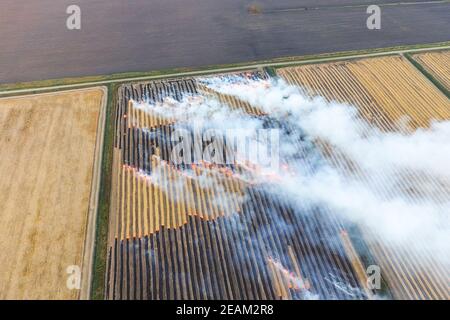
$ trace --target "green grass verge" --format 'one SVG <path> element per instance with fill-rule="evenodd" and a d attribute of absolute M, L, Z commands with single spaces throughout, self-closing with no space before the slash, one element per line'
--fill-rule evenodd
<path fill-rule="evenodd" d="M 424 66 L 414 59 L 412 55 L 408 53 L 403 54 L 407 60 L 408 59 L 425 77 L 429 80 L 441 91 L 450 99 L 450 90 L 449 90 L 432 74 L 427 70 Z"/>
<path fill-rule="evenodd" d="M 265 67 L 264 70 L 270 77 L 277 77 L 276 69 L 273 67 Z"/>
<path fill-rule="evenodd" d="M 206 66 L 197 68 L 176 68 L 144 72 L 138 72 L 118 73 L 114 74 L 71 78 L 54 79 L 39 81 L 8 84 L 0 84 L 0 91 L 27 89 L 64 85 L 81 85 L 84 83 L 92 82 L 113 81 L 127 78 L 148 77 L 159 76 L 169 78 L 175 74 L 186 72 L 200 72 L 206 74 L 213 73 L 215 69 L 232 68 L 244 68 L 251 69 L 263 65 L 274 63 L 290 63 L 295 62 L 304 63 L 309 60 L 320 59 L 344 58 L 348 56 L 382 53 L 388 53 L 393 51 L 406 50 L 416 50 L 430 48 L 434 48 L 450 46 L 450 41 L 447 42 L 402 46 L 350 51 L 344 51 L 332 53 L 298 56 L 285 57 L 255 61 L 250 61 L 239 63 Z"/>
<path fill-rule="evenodd" d="M 90 292 L 91 299 L 98 300 L 103 300 L 105 297 L 104 287 L 105 289 L 105 279 L 107 263 L 107 248 L 109 220 L 110 202 L 113 157 L 114 137 L 114 116 L 118 85 L 114 84 L 108 86 L 108 97 L 106 109 L 105 120 L 104 138 L 102 154 L 101 175 L 99 194 L 99 198 L 97 215 L 92 274 L 91 293 Z"/>

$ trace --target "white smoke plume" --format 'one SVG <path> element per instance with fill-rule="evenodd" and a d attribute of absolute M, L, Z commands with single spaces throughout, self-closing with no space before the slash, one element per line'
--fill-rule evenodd
<path fill-rule="evenodd" d="M 283 121 L 305 133 L 309 141 L 324 142 L 344 157 L 347 161 L 322 161 L 313 171 L 305 170 L 304 163 L 290 163 L 295 169 L 295 174 L 279 173 L 283 175 L 282 183 L 273 189 L 290 195 L 292 200 L 298 203 L 308 203 L 328 207 L 333 214 L 338 214 L 375 232 L 388 245 L 403 246 L 416 251 L 419 255 L 425 251 L 447 265 L 450 263 L 449 257 L 450 235 L 448 216 L 450 209 L 450 121 L 432 123 L 430 128 L 418 130 L 409 134 L 394 132 L 383 132 L 369 125 L 359 118 L 356 107 L 337 103 L 328 103 L 322 98 L 307 98 L 300 88 L 288 85 L 283 80 L 239 81 L 234 80 L 227 82 L 208 77 L 204 82 L 210 87 L 219 92 L 237 97 L 260 108 L 272 116 Z M 281 137 L 281 158 L 287 157 L 296 150 L 289 137 Z M 344 162 L 350 162 L 356 170 L 349 170 L 344 166 Z"/>

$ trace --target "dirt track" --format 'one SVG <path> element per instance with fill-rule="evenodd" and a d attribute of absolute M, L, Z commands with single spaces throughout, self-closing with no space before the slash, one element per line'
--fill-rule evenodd
<path fill-rule="evenodd" d="M 80 290 L 69 290 L 65 284 L 69 275 L 65 272 L 68 266 L 75 265 L 83 269 L 90 260 L 91 252 L 92 216 L 95 212 L 96 188 L 98 174 L 95 162 L 99 160 L 102 132 L 103 112 L 106 95 L 104 87 L 56 93 L 0 99 L 0 158 L 0 218 L 2 222 L 0 231 L 0 299 L 75 299 L 80 297 Z M 89 239 L 85 249 L 85 238 Z M 92 192 L 92 185 L 96 186 Z"/>

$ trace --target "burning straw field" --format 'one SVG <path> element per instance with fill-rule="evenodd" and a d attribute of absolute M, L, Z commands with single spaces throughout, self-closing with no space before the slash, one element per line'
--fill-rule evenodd
<path fill-rule="evenodd" d="M 278 70 L 278 77 L 271 78 L 263 71 L 124 85 L 119 90 L 115 118 L 115 133 L 106 294 L 107 299 L 363 299 L 386 298 L 422 299 L 448 299 L 448 214 L 450 207 L 450 173 L 447 166 L 450 160 L 450 101 L 406 60 L 399 56 L 317 65 L 309 65 Z"/>
<path fill-rule="evenodd" d="M 103 88 L 89 89 L 0 99 L 0 141 L 1 147 L 0 178 L 0 299 L 72 299 L 80 297 L 80 290 L 69 290 L 66 284 L 69 276 L 67 272 L 69 266 L 78 266 L 83 273 L 81 296 L 87 297 L 89 279 L 88 272 L 92 250 L 92 238 L 94 213 L 96 209 L 99 153 L 101 146 L 106 94 Z"/>

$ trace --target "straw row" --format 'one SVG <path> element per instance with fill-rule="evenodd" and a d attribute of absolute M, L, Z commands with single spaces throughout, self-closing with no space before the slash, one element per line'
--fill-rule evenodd
<path fill-rule="evenodd" d="M 434 76 L 443 84 L 444 84 L 446 88 L 450 90 L 450 51 L 449 50 L 445 51 L 435 52 L 430 52 L 418 54 L 412 57 L 417 61 L 429 71 Z"/>

